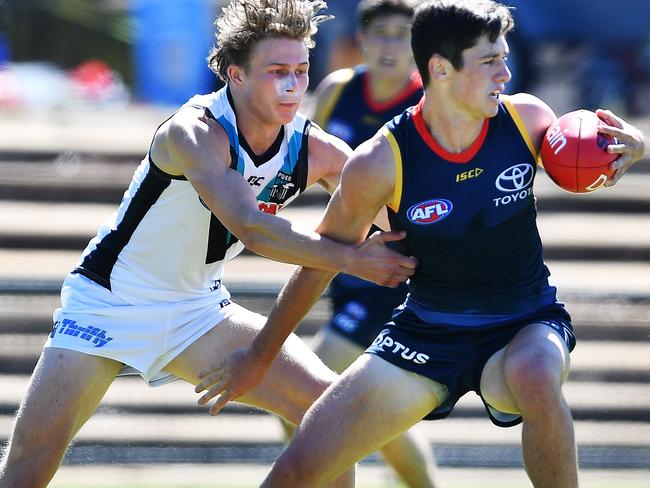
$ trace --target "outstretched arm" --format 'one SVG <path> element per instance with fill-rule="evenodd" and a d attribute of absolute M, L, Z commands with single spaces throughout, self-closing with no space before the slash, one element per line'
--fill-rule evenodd
<path fill-rule="evenodd" d="M 259 383 L 286 339 L 318 299 L 335 273 L 304 267 L 298 269 L 284 287 L 270 313 L 266 324 L 248 349 L 237 351 L 213 369 L 201 373 L 202 381 L 196 387 L 197 392 L 207 390 L 198 403 L 204 405 L 216 396 L 221 395 L 210 409 L 210 414 L 216 414 L 230 401 L 236 399 Z M 335 192 L 318 228 L 318 232 L 344 242 L 358 242 L 367 232 L 379 208 L 389 202 L 392 197 L 395 176 L 392 155 L 383 137 L 377 137 L 360 147 L 344 168 L 340 185 Z M 376 233 L 359 246 L 384 245 L 386 241 L 404 238 L 404 233 L 391 232 L 382 234 Z M 409 264 L 403 268 L 402 278 L 406 278 L 414 272 L 416 262 L 414 258 L 407 258 Z M 369 187 L 366 182 L 375 178 L 377 183 Z M 399 284 L 396 280 L 391 285 Z"/>
<path fill-rule="evenodd" d="M 259 210 L 256 198 L 248 183 L 235 171 L 229 168 L 230 158 L 228 140 L 221 126 L 211 119 L 204 117 L 200 109 L 186 107 L 179 111 L 157 135 L 153 148 L 154 160 L 165 172 L 186 176 L 207 206 L 222 223 L 251 251 L 278 261 L 312 267 L 334 272 L 343 271 L 383 285 L 391 283 L 402 276 L 401 269 L 406 263 L 405 258 L 383 246 L 372 243 L 362 248 L 346 245 L 307 229 L 301 229 L 282 217 L 265 213 Z M 326 165 L 323 161 L 313 168 L 310 162 L 310 172 L 331 170 L 334 174 L 311 175 L 318 180 L 333 179 L 339 174 L 330 167 L 340 168 L 343 163 Z M 331 147 L 327 155 L 334 158 L 337 154 L 337 149 Z M 344 160 L 346 154 L 339 149 L 338 156 Z"/>

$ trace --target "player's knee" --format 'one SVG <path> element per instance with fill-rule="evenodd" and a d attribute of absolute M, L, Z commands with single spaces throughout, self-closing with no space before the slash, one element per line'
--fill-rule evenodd
<path fill-rule="evenodd" d="M 17 441 L 11 443 L 0 464 L 0 488 L 35 488 L 45 486 L 54 474 L 59 465 L 67 446 L 54 442 L 50 443 L 44 442 L 33 443 Z"/>
<path fill-rule="evenodd" d="M 560 363 L 550 355 L 542 353 L 534 353 L 524 356 L 520 355 L 506 360 L 504 367 L 505 378 L 516 403 L 521 409 L 525 409 L 528 403 L 539 404 L 539 402 L 547 402 L 558 396 L 561 390 L 562 378 L 562 368 Z"/>
<path fill-rule="evenodd" d="M 35 466 L 40 466 L 54 464 L 58 465 L 67 448 L 68 444 L 61 439 L 55 437 L 51 438 L 47 438 L 43 436 L 29 436 L 13 435 L 3 459 L 3 466 L 9 466 L 20 463 L 27 464 L 32 464 Z"/>
<path fill-rule="evenodd" d="M 58 456 L 62 456 L 67 448 L 71 434 L 74 419 L 64 415 L 52 415 L 48 417 L 43 416 L 36 418 L 31 415 L 24 415 L 22 407 L 18 414 L 6 451 L 5 456 L 10 463 L 14 459 L 28 459 L 34 457 L 46 458 L 51 457 L 59 460 Z"/>
<path fill-rule="evenodd" d="M 285 406 L 283 410 L 284 414 L 283 416 L 287 423 L 296 428 L 302 419 L 312 405 L 318 398 L 324 389 L 319 391 L 312 395 L 304 393 L 297 397 L 287 397 Z"/>
<path fill-rule="evenodd" d="M 287 408 L 288 417 L 285 418 L 291 423 L 297 426 L 300 422 L 302 418 L 312 405 L 316 401 L 332 382 L 332 379 L 328 378 L 320 378 L 304 387 L 300 391 L 296 390 L 288 397 L 291 404 Z"/>

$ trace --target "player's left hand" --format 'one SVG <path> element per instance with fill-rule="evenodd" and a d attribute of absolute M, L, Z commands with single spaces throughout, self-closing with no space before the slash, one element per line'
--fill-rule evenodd
<path fill-rule="evenodd" d="M 258 360 L 249 348 L 243 348 L 233 352 L 222 361 L 212 367 L 202 371 L 198 374 L 200 381 L 195 388 L 196 393 L 206 392 L 197 402 L 200 406 L 204 406 L 218 395 L 218 399 L 209 409 L 210 415 L 215 415 L 221 411 L 227 403 L 238 398 L 258 385 L 265 375 L 269 365 Z"/>
<path fill-rule="evenodd" d="M 355 246 L 354 258 L 350 260 L 351 267 L 344 270 L 347 274 L 351 274 L 379 285 L 395 288 L 406 281 L 414 274 L 418 263 L 416 257 L 403 255 L 389 248 L 386 244 L 392 242 L 399 242 L 407 236 L 405 231 L 379 231 L 373 233 L 370 237 Z"/>
<path fill-rule="evenodd" d="M 644 136 L 640 130 L 619 117 L 609 110 L 598 109 L 596 112 L 603 123 L 599 124 L 598 131 L 604 134 L 617 138 L 617 143 L 608 145 L 607 151 L 611 153 L 617 153 L 621 155 L 613 162 L 611 167 L 616 171 L 604 185 L 608 187 L 616 184 L 626 171 L 637 161 L 642 158 L 645 152 L 645 141 Z"/>

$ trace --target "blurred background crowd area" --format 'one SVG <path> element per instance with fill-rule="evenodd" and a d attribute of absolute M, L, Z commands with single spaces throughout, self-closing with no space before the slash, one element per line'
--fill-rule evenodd
<path fill-rule="evenodd" d="M 126 104 L 179 105 L 193 94 L 212 91 L 220 86 L 219 80 L 207 67 L 205 58 L 214 41 L 214 18 L 226 0 L 0 0 L 0 110 L 23 109 L 47 109 L 83 104 L 119 107 Z M 579 108 L 609 107 L 627 117 L 650 115 L 650 1 L 644 0 L 503 0 L 505 4 L 515 7 L 516 28 L 509 38 L 511 53 L 509 57 L 513 78 L 508 87 L 508 92 L 527 91 L 540 95 L 559 113 Z M 357 0 L 328 0 L 329 11 L 336 19 L 323 24 L 316 37 L 316 46 L 311 53 L 310 90 L 332 70 L 357 64 L 360 58 L 355 38 Z"/>

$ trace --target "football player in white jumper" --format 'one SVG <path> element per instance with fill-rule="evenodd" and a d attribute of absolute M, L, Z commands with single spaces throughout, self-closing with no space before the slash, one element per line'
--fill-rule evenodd
<path fill-rule="evenodd" d="M 153 385 L 179 378 L 197 385 L 201 373 L 236 349 L 248 346 L 266 319 L 233 303 L 222 278 L 223 265 L 245 248 L 274 260 L 354 274 L 383 285 L 395 286 L 412 275 L 416 260 L 391 251 L 383 243 L 404 237 L 397 233 L 375 234 L 358 245 L 346 245 L 298 228 L 275 213 L 306 188 L 317 183 L 331 192 L 337 186 L 342 168 L 351 151 L 346 144 L 314 126 L 297 111 L 308 84 L 308 51 L 325 3 L 319 0 L 235 0 L 223 9 L 217 21 L 216 46 L 209 55 L 209 65 L 227 84 L 217 93 L 193 97 L 156 131 L 150 149 L 137 170 L 116 214 L 100 228 L 63 284 L 60 308 L 54 312 L 54 325 L 17 415 L 16 421 L 0 470 L 0 487 L 45 487 L 55 473 L 71 439 L 93 413 L 117 374 L 136 373 Z M 274 412 L 294 424 L 336 376 L 294 335 L 256 388 L 238 400 Z M 350 471 L 340 479 L 347 484 L 353 475 Z"/>

